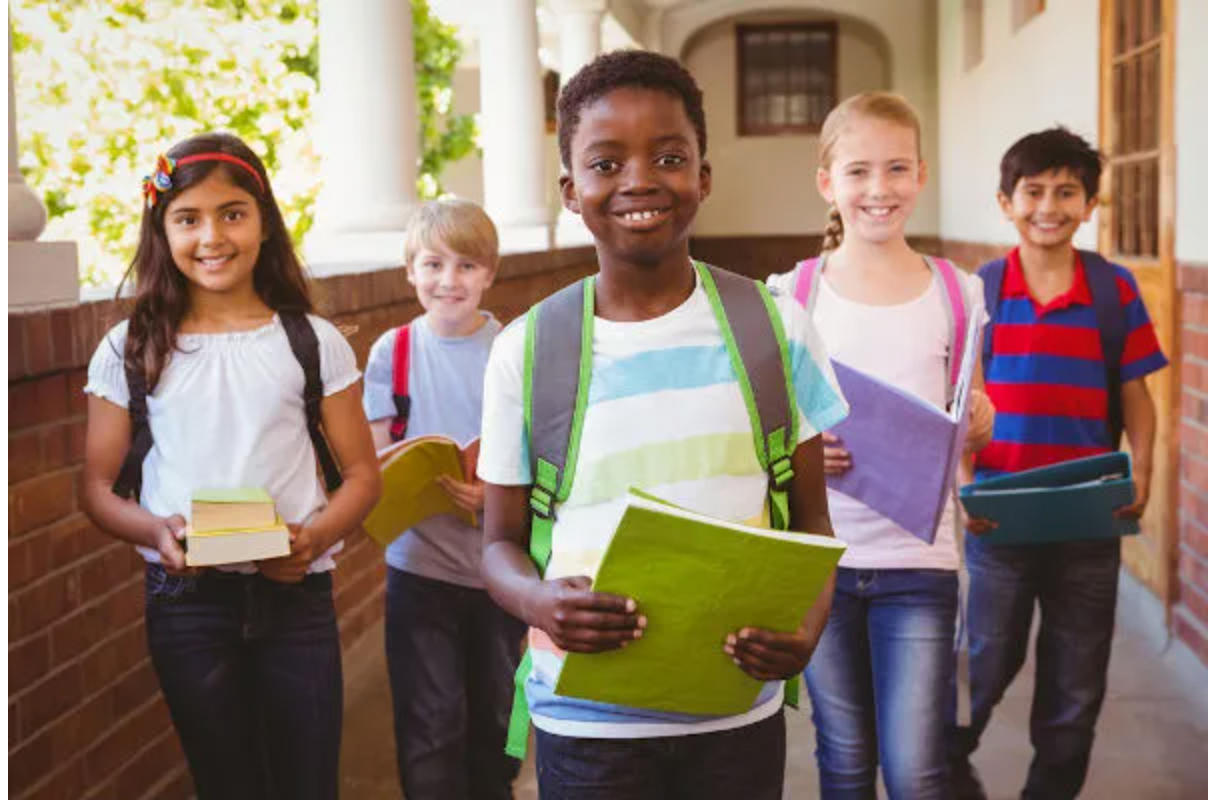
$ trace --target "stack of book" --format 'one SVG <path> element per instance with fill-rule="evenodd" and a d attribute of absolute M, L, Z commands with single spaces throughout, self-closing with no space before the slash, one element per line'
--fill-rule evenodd
<path fill-rule="evenodd" d="M 277 513 L 273 500 L 267 492 L 259 488 L 197 489 L 191 497 L 191 518 L 186 535 L 186 563 L 190 566 L 214 566 L 280 557 L 290 555 L 290 538 L 288 528 Z"/>

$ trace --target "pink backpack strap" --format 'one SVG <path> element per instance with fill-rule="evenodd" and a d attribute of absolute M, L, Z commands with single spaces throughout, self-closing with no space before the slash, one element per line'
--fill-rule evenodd
<path fill-rule="evenodd" d="M 948 260 L 930 256 L 930 263 L 939 277 L 950 325 L 950 331 L 948 359 L 948 374 L 949 378 L 948 403 L 952 402 L 955 389 L 958 382 L 968 325 L 968 313 L 966 301 L 958 276 L 958 268 Z"/>
<path fill-rule="evenodd" d="M 795 300 L 805 309 L 809 309 L 809 299 L 814 294 L 819 278 L 821 261 L 820 257 L 815 257 L 798 262 L 796 266 L 797 276 L 794 293 Z"/>

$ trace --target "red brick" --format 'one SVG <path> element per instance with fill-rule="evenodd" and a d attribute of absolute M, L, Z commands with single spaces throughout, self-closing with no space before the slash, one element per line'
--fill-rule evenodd
<path fill-rule="evenodd" d="M 73 415 L 85 415 L 87 411 L 87 399 L 84 389 L 87 383 L 87 372 L 84 368 L 67 373 L 68 412 Z"/>
<path fill-rule="evenodd" d="M 1208 368 L 1207 363 L 1184 358 L 1181 364 L 1181 383 L 1183 388 L 1195 391 L 1206 396 L 1207 391 Z"/>
<path fill-rule="evenodd" d="M 53 362 L 56 369 L 75 367 L 79 365 L 80 361 L 75 352 L 74 321 L 77 307 L 65 309 L 55 310 L 50 313 L 50 320 L 51 338 L 53 345 Z"/>
<path fill-rule="evenodd" d="M 1184 390 L 1181 394 L 1181 409 L 1182 417 L 1199 425 L 1206 429 L 1208 406 L 1207 397 L 1198 395 L 1190 390 Z"/>
<path fill-rule="evenodd" d="M 68 466 L 69 462 L 70 434 L 70 423 L 60 423 L 48 427 L 42 428 L 39 432 L 42 443 L 42 472 L 48 472 L 58 470 Z"/>
<path fill-rule="evenodd" d="M 1192 485 L 1180 484 L 1180 509 L 1185 516 L 1207 528 L 1207 510 L 1208 504 L 1206 494 L 1206 486 L 1197 490 Z"/>
<path fill-rule="evenodd" d="M 81 574 L 81 594 L 83 603 L 87 604 L 109 593 L 118 587 L 128 583 L 137 576 L 142 577 L 144 563 L 141 557 L 127 544 L 116 541 L 87 557 L 79 566 Z"/>
<path fill-rule="evenodd" d="M 149 659 L 135 667 L 115 683 L 110 690 L 112 706 L 115 711 L 131 710 L 140 707 L 150 699 L 160 694 L 160 686 L 153 667 Z"/>
<path fill-rule="evenodd" d="M 140 619 L 143 607 L 142 584 L 141 580 L 125 584 L 92 601 L 89 605 L 55 623 L 50 629 L 52 658 L 58 663 L 70 659 L 119 636 Z M 133 653 L 126 649 L 130 658 L 122 668 L 127 668 L 142 654 L 141 643 Z M 107 680 L 116 677 L 117 673 L 111 672 Z M 95 677 L 89 676 L 90 684 L 95 684 Z"/>
<path fill-rule="evenodd" d="M 141 797 L 153 788 L 183 762 L 183 754 L 175 732 L 170 731 L 159 738 L 125 765 L 114 777 L 114 788 L 117 798 L 130 799 Z"/>
<path fill-rule="evenodd" d="M 10 435 L 9 444 L 9 481 L 10 485 L 30 478 L 42 472 L 43 468 L 42 459 L 42 434 L 38 431 L 26 431 Z"/>
<path fill-rule="evenodd" d="M 1191 326 L 1207 330 L 1208 296 L 1191 293 L 1183 293 L 1182 298 L 1182 317 L 1181 321 L 1184 326 Z"/>
<path fill-rule="evenodd" d="M 1194 555 L 1188 550 L 1180 547 L 1179 560 L 1179 573 L 1183 583 L 1190 584 L 1207 594 L 1207 564 Z"/>
<path fill-rule="evenodd" d="M 84 464 L 87 432 L 87 420 L 78 420 L 67 425 L 67 462 L 71 465 L 80 465 Z"/>
<path fill-rule="evenodd" d="M 9 781 L 8 791 L 10 798 L 24 798 L 30 787 L 51 772 L 54 766 L 51 736 L 46 732 L 9 751 L 8 761 Z"/>
<path fill-rule="evenodd" d="M 1206 561 L 1208 554 L 1208 532 L 1196 522 L 1183 515 L 1180 524 L 1181 542 Z"/>
<path fill-rule="evenodd" d="M 76 486 L 77 470 L 65 470 L 39 476 L 10 487 L 9 492 L 10 518 L 10 538 L 61 519 L 76 511 Z"/>
<path fill-rule="evenodd" d="M 52 622 L 61 619 L 81 604 L 79 573 L 70 569 L 51 573 L 21 590 L 10 594 L 9 642 L 17 642 L 47 627 Z"/>
<path fill-rule="evenodd" d="M 60 568 L 77 561 L 86 555 L 103 549 L 116 541 L 95 527 L 83 514 L 77 513 L 45 529 L 51 541 L 51 556 L 53 565 Z M 133 546 L 126 546 L 133 551 Z"/>
<path fill-rule="evenodd" d="M 8 351 L 9 361 L 8 374 L 10 381 L 26 375 L 24 348 L 24 329 L 22 317 L 10 315 L 8 319 L 8 328 L 9 336 Z"/>
<path fill-rule="evenodd" d="M 1208 336 L 1206 331 L 1202 332 L 1196 331 L 1189 329 L 1184 329 L 1181 333 L 1181 352 L 1184 358 L 1189 357 L 1196 357 L 1206 361 L 1208 354 Z"/>
<path fill-rule="evenodd" d="M 25 733 L 34 733 L 75 707 L 83 698 L 83 676 L 79 663 L 68 663 L 57 668 L 54 672 L 39 682 L 29 687 L 19 698 L 21 705 L 21 727 Z"/>
<path fill-rule="evenodd" d="M 85 753 L 83 761 L 86 784 L 92 786 L 109 778 L 131 758 L 132 752 L 142 745 L 152 742 L 171 730 L 172 726 L 166 705 L 162 699 L 156 699 L 120 721 Z"/>
<path fill-rule="evenodd" d="M 1208 620 L 1208 602 L 1206 596 L 1201 593 L 1192 585 L 1185 583 L 1180 583 L 1179 590 L 1180 603 L 1185 606 L 1192 616 L 1206 627 Z"/>
<path fill-rule="evenodd" d="M 1174 630 L 1180 641 L 1187 645 L 1206 666 L 1208 662 L 1207 635 L 1206 627 L 1202 626 L 1180 608 L 1177 615 L 1173 617 L 1173 624 Z"/>
<path fill-rule="evenodd" d="M 35 375 L 46 373 L 54 368 L 53 344 L 51 330 L 51 320 L 49 312 L 35 312 L 24 315 L 27 368 L 30 374 Z"/>
<path fill-rule="evenodd" d="M 16 701 L 10 700 L 8 707 L 9 714 L 8 719 L 8 724 L 9 742 L 10 750 L 23 742 L 22 732 L 20 728 L 18 707 Z"/>
<path fill-rule="evenodd" d="M 1179 436 L 1179 444 L 1181 453 L 1198 455 L 1206 459 L 1208 454 L 1208 431 L 1184 420 L 1180 425 Z"/>
<path fill-rule="evenodd" d="M 148 659 L 145 630 L 141 622 L 137 622 L 110 638 L 81 659 L 85 690 L 86 695 L 102 691 L 119 680 L 130 667 Z"/>
<path fill-rule="evenodd" d="M 49 635 L 43 632 L 16 645 L 10 645 L 8 656 L 9 682 L 9 693 L 10 699 L 41 678 L 47 675 L 51 668 Z"/>
<path fill-rule="evenodd" d="M 192 777 L 187 767 L 183 767 L 178 773 L 169 777 L 165 783 L 151 792 L 151 798 L 158 799 L 189 799 L 194 797 L 196 793 Z"/>
<path fill-rule="evenodd" d="M 67 382 L 65 374 L 56 374 L 18 382 L 9 386 L 9 433 L 25 428 L 58 420 L 67 416 Z"/>
<path fill-rule="evenodd" d="M 86 786 L 84 775 L 83 761 L 79 759 L 74 759 L 65 764 L 57 763 L 55 771 L 29 792 L 29 798 L 38 799 L 77 799 L 83 796 Z"/>
<path fill-rule="evenodd" d="M 1206 299 L 1208 292 L 1208 269 L 1206 263 L 1179 263 L 1179 282 L 1180 290 L 1185 293 L 1203 295 Z"/>
<path fill-rule="evenodd" d="M 1186 482 L 1196 487 L 1208 488 L 1208 465 L 1205 459 L 1192 455 L 1181 455 L 1180 477 Z"/>
<path fill-rule="evenodd" d="M 9 589 L 10 593 L 47 574 L 51 568 L 51 540 L 45 531 L 39 531 L 15 541 L 10 541 L 9 550 Z"/>

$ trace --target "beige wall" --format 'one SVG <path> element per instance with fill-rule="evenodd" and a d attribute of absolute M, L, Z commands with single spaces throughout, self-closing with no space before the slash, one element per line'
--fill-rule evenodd
<path fill-rule="evenodd" d="M 708 156 L 713 166 L 714 191 L 700 212 L 695 229 L 696 235 L 797 234 L 820 231 L 827 207 L 814 188 L 818 136 L 737 136 L 735 20 L 709 26 L 691 41 L 682 60 L 704 90 L 708 127 Z M 839 95 L 844 98 L 859 92 L 889 87 L 890 65 L 886 48 L 876 32 L 858 23 L 844 21 L 839 24 Z M 765 18 L 745 17 L 743 22 Z"/>
<path fill-rule="evenodd" d="M 1176 256 L 1179 261 L 1207 263 L 1208 257 L 1208 67 L 1208 0 L 1178 0 L 1177 16 L 1175 124 L 1177 168 L 1176 213 Z"/>
<path fill-rule="evenodd" d="M 963 0 L 941 0 L 939 7 L 939 122 L 941 158 L 937 175 L 941 189 L 940 236 L 947 239 L 1009 243 L 1015 240 L 1014 228 L 1004 220 L 995 202 L 1001 156 L 1011 144 L 1024 134 L 1061 123 L 1094 142 L 1098 131 L 1099 0 L 1065 0 L 1048 3 L 1045 11 L 1016 32 L 1011 31 L 1011 0 L 984 0 L 984 58 L 970 71 L 963 70 Z M 1093 247 L 1097 238 L 1095 220 L 1081 228 L 1076 242 L 1083 247 Z"/>

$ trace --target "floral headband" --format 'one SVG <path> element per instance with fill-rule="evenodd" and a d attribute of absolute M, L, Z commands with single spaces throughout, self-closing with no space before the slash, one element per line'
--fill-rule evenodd
<path fill-rule="evenodd" d="M 154 207 L 158 193 L 168 192 L 173 186 L 172 176 L 176 167 L 192 163 L 206 161 L 222 161 L 237 165 L 249 173 L 255 180 L 262 193 L 266 192 L 265 184 L 259 173 L 246 161 L 236 156 L 220 152 L 206 152 L 184 156 L 177 160 L 162 154 L 157 158 L 155 168 L 152 174 L 143 178 L 142 190 L 148 208 Z"/>

